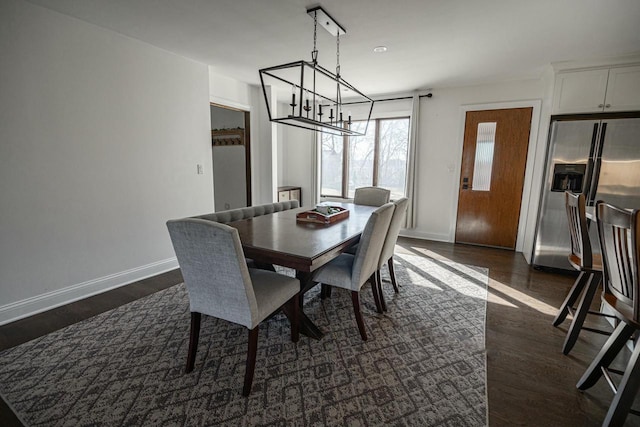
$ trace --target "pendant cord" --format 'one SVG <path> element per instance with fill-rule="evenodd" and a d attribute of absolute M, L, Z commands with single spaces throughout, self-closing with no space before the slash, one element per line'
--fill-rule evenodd
<path fill-rule="evenodd" d="M 314 68 L 317 64 L 317 58 L 318 54 L 317 45 L 317 11 L 315 11 L 314 14 L 314 23 L 313 44 L 312 59 L 314 66 Z"/>
<path fill-rule="evenodd" d="M 337 34 L 336 49 L 336 115 L 337 113 L 336 120 L 342 122 L 343 119 L 342 114 L 342 103 L 340 87 L 340 51 L 339 53 L 340 45 L 340 30 Z"/>
<path fill-rule="evenodd" d="M 337 44 L 336 53 L 337 51 L 336 58 L 336 73 L 337 77 L 340 77 L 340 33 L 338 30 L 337 37 L 337 41 L 336 46 Z"/>

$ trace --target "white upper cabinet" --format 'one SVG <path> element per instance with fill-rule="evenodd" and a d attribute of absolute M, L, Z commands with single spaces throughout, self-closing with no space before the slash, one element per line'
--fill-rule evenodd
<path fill-rule="evenodd" d="M 609 70 L 606 98 L 605 99 L 605 111 L 629 111 L 640 110 L 640 66 L 630 67 L 613 68 Z"/>
<path fill-rule="evenodd" d="M 556 78 L 553 105 L 553 114 L 575 113 L 587 113 L 617 111 L 629 111 L 640 110 L 640 66 L 605 69 L 598 69 L 557 73 Z"/>

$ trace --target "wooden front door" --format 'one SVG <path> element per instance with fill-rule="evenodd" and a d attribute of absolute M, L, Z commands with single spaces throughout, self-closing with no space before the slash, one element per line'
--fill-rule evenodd
<path fill-rule="evenodd" d="M 516 108 L 510 109 L 471 111 L 466 114 L 455 242 L 515 249 L 518 228 L 532 113 L 532 108 Z"/>

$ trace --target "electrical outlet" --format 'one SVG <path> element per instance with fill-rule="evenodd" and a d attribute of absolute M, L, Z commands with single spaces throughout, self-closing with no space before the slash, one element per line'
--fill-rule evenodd
<path fill-rule="evenodd" d="M 197 174 L 203 174 L 203 166 L 201 164 L 197 164 Z"/>

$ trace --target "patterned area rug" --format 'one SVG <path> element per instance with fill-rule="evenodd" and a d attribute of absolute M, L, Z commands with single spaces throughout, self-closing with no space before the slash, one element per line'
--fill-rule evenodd
<path fill-rule="evenodd" d="M 318 341 L 302 336 L 297 345 L 290 342 L 290 328 L 284 315 L 278 315 L 261 325 L 255 375 L 251 396 L 241 397 L 247 341 L 246 328 L 204 316 L 194 372 L 183 374 L 188 344 L 189 319 L 188 300 L 184 285 L 175 286 L 1 353 L 0 358 L 0 392 L 26 424 L 54 426 L 129 425 L 361 426 L 393 425 L 410 426 L 486 426 L 485 322 L 487 274 L 485 269 L 410 255 L 396 255 L 396 274 L 401 285 L 400 294 L 394 294 L 390 284 L 383 285 L 389 311 L 383 315 L 376 314 L 369 285 L 362 290 L 363 313 L 369 341 L 360 341 L 348 292 L 335 288 L 330 299 L 321 301 L 316 288 L 305 296 L 305 311 L 327 335 Z"/>

